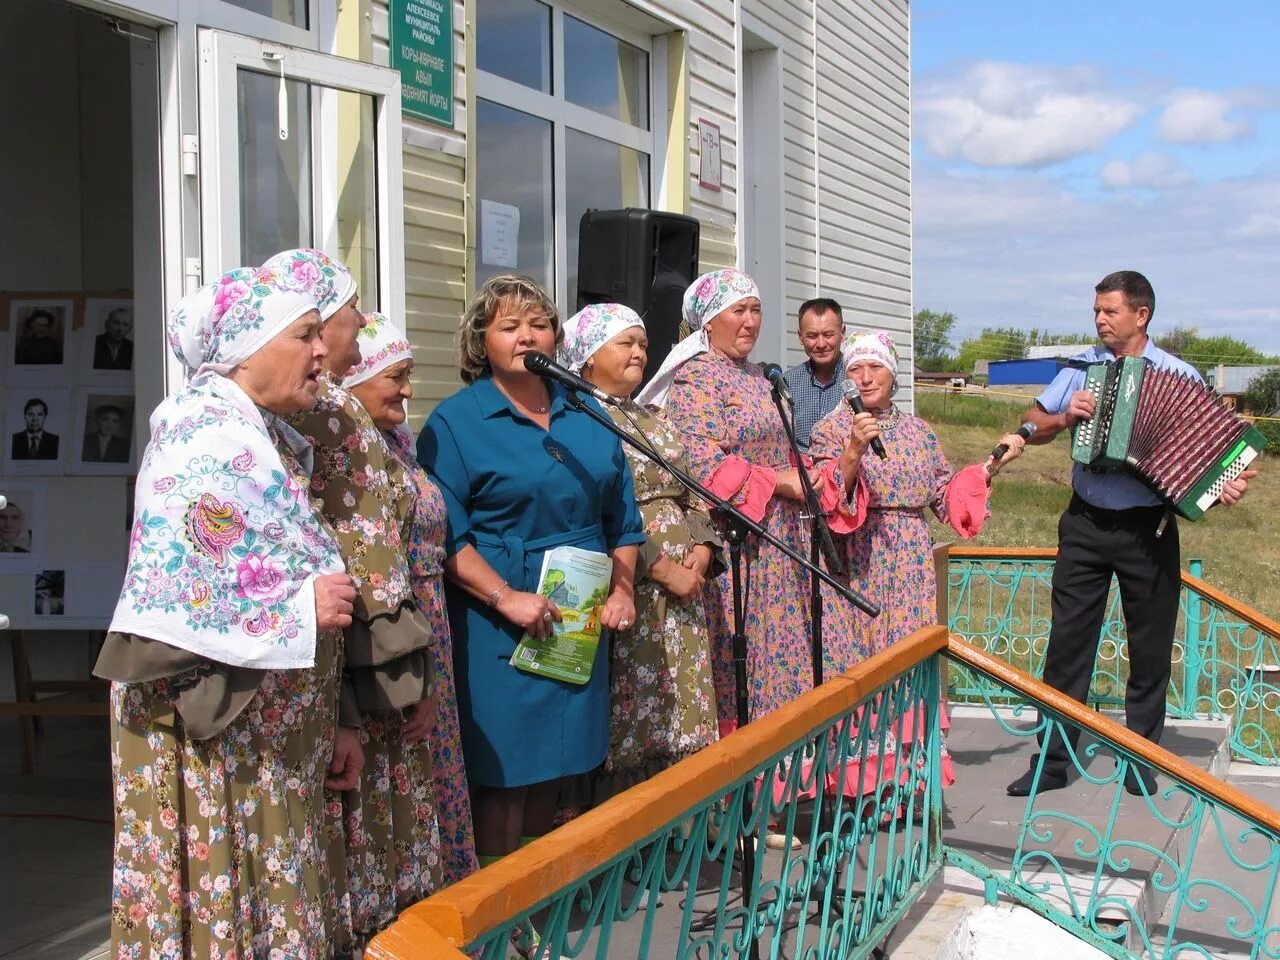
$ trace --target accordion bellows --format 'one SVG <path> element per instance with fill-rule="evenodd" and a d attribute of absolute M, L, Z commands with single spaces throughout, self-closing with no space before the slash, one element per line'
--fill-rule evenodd
<path fill-rule="evenodd" d="M 1225 484 L 1241 474 L 1267 444 L 1262 434 L 1246 420 L 1229 410 L 1215 391 L 1197 379 L 1173 371 L 1154 368 L 1142 357 L 1121 357 L 1117 361 L 1092 364 L 1086 369 L 1084 389 L 1095 394 L 1095 416 L 1076 425 L 1073 432 L 1072 459 L 1090 468 L 1108 470 L 1130 467 L 1183 517 L 1196 521 L 1218 500 Z"/>

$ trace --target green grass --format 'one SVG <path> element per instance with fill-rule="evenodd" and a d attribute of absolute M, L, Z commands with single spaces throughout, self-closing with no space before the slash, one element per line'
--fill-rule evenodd
<path fill-rule="evenodd" d="M 1252 482 L 1247 498 L 1234 508 L 1216 507 L 1199 522 L 1179 521 L 1184 569 L 1193 557 L 1204 560 L 1204 579 L 1268 617 L 1280 619 L 1280 493 L 1275 456 L 1264 456 L 1260 462 L 1261 475 Z M 1032 446 L 997 477 L 992 496 L 992 514 L 979 537 L 961 542 L 951 528 L 934 522 L 934 540 L 971 545 L 1021 547 L 1056 547 L 1058 518 L 1070 498 L 1070 459 L 1066 433 L 1048 444 Z M 915 409 L 932 425 L 953 468 L 982 461 L 1003 432 L 1015 429 L 1028 402 L 964 393 L 940 394 L 919 392 Z"/>

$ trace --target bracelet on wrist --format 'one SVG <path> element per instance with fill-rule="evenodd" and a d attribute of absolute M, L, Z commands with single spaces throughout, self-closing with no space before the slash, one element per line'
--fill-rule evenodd
<path fill-rule="evenodd" d="M 490 593 L 487 598 L 487 606 L 491 608 L 495 607 L 504 591 L 509 587 L 509 583 L 504 580 L 501 585 Z"/>

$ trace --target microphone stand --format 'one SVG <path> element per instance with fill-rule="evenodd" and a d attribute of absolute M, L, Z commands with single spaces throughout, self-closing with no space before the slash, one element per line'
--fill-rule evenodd
<path fill-rule="evenodd" d="M 817 689 L 824 681 L 823 604 L 817 573 L 820 555 L 825 560 L 828 570 L 838 576 L 844 574 L 844 564 L 838 555 L 816 491 L 804 465 L 796 436 L 788 398 L 784 397 L 776 383 L 771 393 L 796 464 L 810 520 L 810 560 L 811 666 L 813 687 Z M 835 820 L 834 801 L 826 789 L 826 784 L 815 784 L 817 813 L 819 820 L 819 832 L 832 832 Z"/>
<path fill-rule="evenodd" d="M 819 566 L 807 560 L 758 523 L 752 520 L 731 504 L 673 465 L 650 444 L 634 437 L 614 423 L 612 419 L 583 399 L 573 389 L 564 389 L 567 403 L 591 418 L 674 477 L 681 485 L 711 506 L 713 513 L 721 523 L 730 549 L 730 563 L 734 616 L 732 644 L 735 673 L 735 702 L 737 722 L 740 729 L 750 722 L 747 688 L 747 640 L 745 630 L 745 604 L 742 586 L 742 546 L 749 532 L 773 546 L 869 615 L 878 616 L 879 608 L 865 597 L 842 584 Z M 742 830 L 741 837 L 743 899 L 746 906 L 754 895 L 757 852 L 755 835 Z M 743 822 L 750 820 L 753 804 L 749 792 L 743 799 Z M 752 935 L 750 951 L 753 958 L 758 956 L 758 943 Z M 744 934 L 749 934 L 752 918 L 744 916 Z"/>
<path fill-rule="evenodd" d="M 815 489 L 804 465 L 788 406 L 776 384 L 770 393 L 777 409 L 795 462 L 811 523 L 810 576 L 811 646 L 812 681 L 815 688 L 823 683 L 824 662 L 823 653 L 823 613 L 818 572 L 819 555 L 825 560 L 828 570 L 838 576 L 843 574 L 844 566 L 836 550 Z"/>

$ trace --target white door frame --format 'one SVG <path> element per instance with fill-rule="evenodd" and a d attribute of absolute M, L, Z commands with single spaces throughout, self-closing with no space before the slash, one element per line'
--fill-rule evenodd
<path fill-rule="evenodd" d="M 777 32 L 744 10 L 738 26 L 740 141 L 738 145 L 737 236 L 737 259 L 739 268 L 752 275 L 760 289 L 763 311 L 762 329 L 754 357 L 760 361 L 775 361 L 787 367 L 787 348 L 793 340 L 786 295 L 783 137 L 782 114 L 782 59 L 785 53 L 785 41 Z M 749 48 L 744 34 L 748 32 L 760 41 Z"/>

